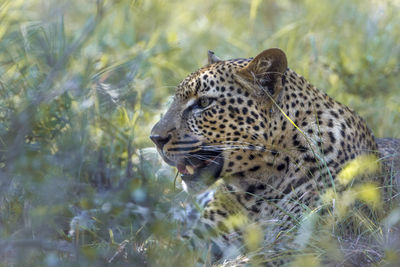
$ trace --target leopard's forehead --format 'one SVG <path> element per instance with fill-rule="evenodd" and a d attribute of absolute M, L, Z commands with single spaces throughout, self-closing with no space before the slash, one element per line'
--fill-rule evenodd
<path fill-rule="evenodd" d="M 232 84 L 234 80 L 233 76 L 236 71 L 248 65 L 252 58 L 237 58 L 239 59 L 234 59 L 222 61 L 208 65 L 192 73 L 188 76 L 177 86 L 176 93 L 176 97 L 183 99 L 187 99 L 191 97 L 196 96 L 200 94 L 208 91 L 212 88 L 214 88 L 218 91 L 223 89 L 228 84 Z"/>

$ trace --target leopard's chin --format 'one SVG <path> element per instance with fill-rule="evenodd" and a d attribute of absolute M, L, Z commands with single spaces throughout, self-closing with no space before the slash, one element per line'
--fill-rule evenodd
<path fill-rule="evenodd" d="M 194 154 L 188 155 L 185 160 L 177 164 L 178 171 L 181 173 L 181 179 L 184 181 L 188 188 L 199 187 L 203 184 L 207 187 L 213 184 L 220 177 L 224 162 L 224 159 L 221 151 L 201 151 Z"/>

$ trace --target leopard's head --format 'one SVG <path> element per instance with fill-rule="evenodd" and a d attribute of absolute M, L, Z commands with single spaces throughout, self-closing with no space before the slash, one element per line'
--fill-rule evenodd
<path fill-rule="evenodd" d="M 273 107 L 274 100 L 282 89 L 282 76 L 287 68 L 287 61 L 284 52 L 278 49 L 267 49 L 253 59 L 242 59 L 222 60 L 216 57 L 213 53 L 209 52 L 209 64 L 190 75 L 177 86 L 173 101 L 166 113 L 152 129 L 150 137 L 156 145 L 159 152 L 165 161 L 172 166 L 176 166 L 189 190 L 193 192 L 199 192 L 212 184 L 219 178 L 243 177 L 249 172 L 256 172 L 263 168 L 265 161 L 261 152 L 266 149 L 270 135 L 267 111 Z"/>

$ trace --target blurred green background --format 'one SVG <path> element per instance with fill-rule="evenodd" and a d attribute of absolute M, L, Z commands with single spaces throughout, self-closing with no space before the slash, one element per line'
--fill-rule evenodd
<path fill-rule="evenodd" d="M 151 127 L 165 110 L 176 85 L 189 73 L 206 64 L 209 49 L 224 59 L 255 56 L 264 49 L 277 46 L 285 51 L 291 68 L 334 98 L 356 110 L 366 121 L 378 137 L 400 137 L 400 89 L 399 85 L 400 59 L 400 0 L 339 0 L 331 1 L 309 0 L 282 1 L 262 0 L 243 1 L 235 0 L 212 1 L 196 0 L 139 0 L 101 1 L 1 0 L 0 5 L 0 266 L 101 266 L 110 261 L 114 264 L 191 266 L 204 252 L 189 249 L 190 240 L 181 240 L 182 228 L 178 214 L 183 211 L 190 197 L 174 184 L 174 170 L 162 165 L 148 138 Z M 120 243 L 129 240 L 123 250 Z"/>

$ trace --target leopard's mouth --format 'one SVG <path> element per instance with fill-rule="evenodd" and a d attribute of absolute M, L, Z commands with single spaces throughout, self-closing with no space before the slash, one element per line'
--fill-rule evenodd
<path fill-rule="evenodd" d="M 215 182 L 221 173 L 224 161 L 221 151 L 200 151 L 186 155 L 184 160 L 180 161 L 176 166 L 179 172 L 183 181 L 191 181 L 195 180 L 204 182 L 206 185 L 210 185 Z"/>

